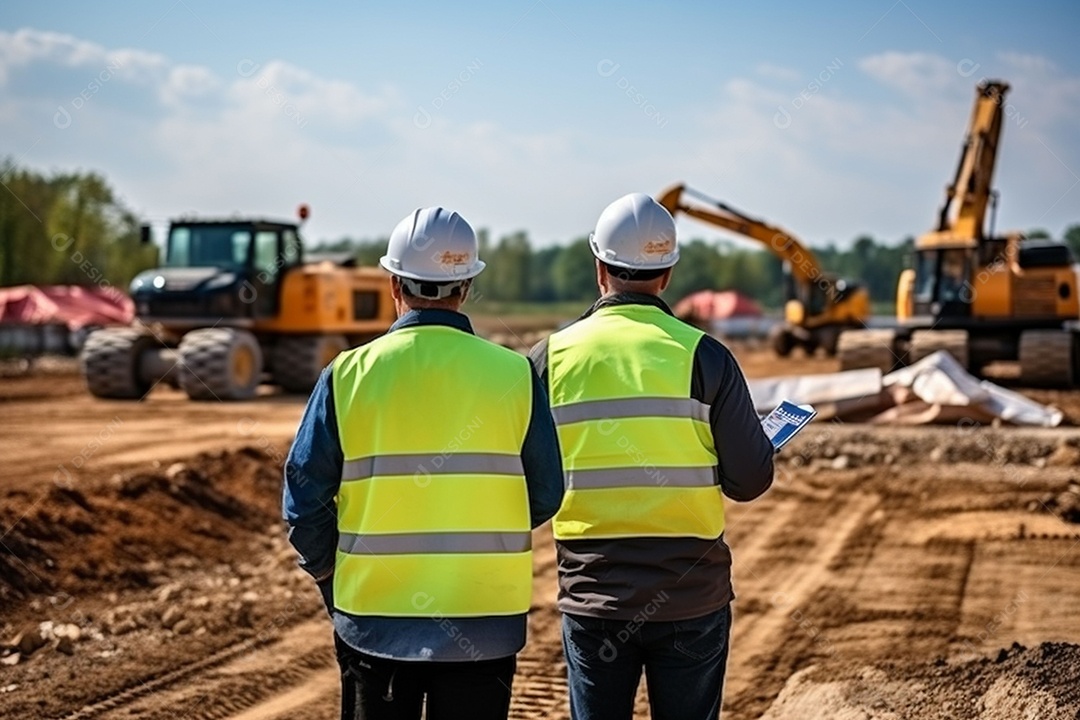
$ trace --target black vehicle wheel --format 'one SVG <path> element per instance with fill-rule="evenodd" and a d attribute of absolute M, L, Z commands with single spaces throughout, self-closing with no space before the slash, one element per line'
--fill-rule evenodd
<path fill-rule="evenodd" d="M 789 356 L 795 344 L 795 339 L 791 332 L 785 327 L 781 326 L 776 326 L 770 333 L 770 344 L 777 356 L 784 358 Z"/>
<path fill-rule="evenodd" d="M 181 340 L 179 347 L 180 361 L 179 385 L 192 400 L 240 400 L 255 396 L 261 377 L 263 361 L 261 348 L 255 336 L 244 330 L 232 328 L 203 328 L 188 332 Z"/>
<path fill-rule="evenodd" d="M 348 342 L 343 335 L 319 335 L 317 336 L 285 336 L 278 338 L 271 353 L 271 371 L 274 382 L 290 393 L 308 393 L 314 387 L 323 369 L 342 351 L 348 348 Z"/>
<path fill-rule="evenodd" d="M 153 337 L 137 329 L 124 327 L 100 329 L 90 334 L 84 343 L 80 357 L 81 370 L 90 392 L 96 397 L 115 399 L 140 399 L 151 390 L 152 384 L 140 378 L 139 366 L 142 353 L 154 347 L 156 343 Z"/>

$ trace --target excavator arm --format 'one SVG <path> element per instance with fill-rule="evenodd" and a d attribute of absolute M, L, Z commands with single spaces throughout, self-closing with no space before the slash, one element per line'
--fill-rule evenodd
<path fill-rule="evenodd" d="M 984 227 L 986 215 L 992 196 L 992 180 L 1004 114 L 1004 99 L 1009 87 L 1006 82 L 986 80 L 977 85 L 976 98 L 969 126 L 954 179 L 946 191 L 946 199 L 940 211 L 936 230 L 953 238 L 978 242 L 984 239 Z"/>
<path fill-rule="evenodd" d="M 667 189 L 656 198 L 674 217 L 681 213 L 761 243 L 776 256 L 788 264 L 793 279 L 801 285 L 817 282 L 828 277 L 821 267 L 815 255 L 797 239 L 789 233 L 762 220 L 753 218 L 721 202 L 680 184 Z"/>

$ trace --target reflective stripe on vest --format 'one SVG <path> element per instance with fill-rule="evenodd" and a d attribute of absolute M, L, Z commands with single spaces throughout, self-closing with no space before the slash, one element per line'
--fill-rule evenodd
<path fill-rule="evenodd" d="M 718 484 L 717 457 L 709 421 L 709 406 L 690 397 L 694 353 L 703 333 L 654 307 L 643 305 L 609 306 L 551 336 L 548 345 L 548 370 L 550 399 L 562 449 L 568 490 L 553 523 L 555 537 L 561 540 L 622 537 L 685 536 L 712 539 L 723 533 L 724 524 L 723 498 Z"/>
<path fill-rule="evenodd" d="M 401 475 L 468 474 L 476 475 L 485 474 L 524 475 L 520 455 L 502 455 L 491 453 L 460 453 L 451 455 L 416 454 L 361 458 L 343 463 L 342 482 L 368 479 L 376 475 L 389 476 Z"/>
<path fill-rule="evenodd" d="M 520 455 L 532 410 L 531 368 L 523 356 L 447 326 L 425 325 L 399 329 L 362 347 L 340 354 L 333 364 L 333 387 L 339 437 L 345 459 L 337 502 L 339 542 L 334 579 L 335 607 L 350 614 L 401 617 L 475 617 L 527 613 L 531 599 L 531 541 L 528 499 Z"/>
<path fill-rule="evenodd" d="M 531 532 L 507 533 L 474 533 L 458 532 L 448 533 L 386 534 L 378 535 L 340 534 L 338 550 L 345 553 L 375 555 L 444 553 L 478 553 L 523 552 L 531 549 Z"/>
<path fill-rule="evenodd" d="M 556 423 L 565 424 L 590 420 L 613 419 L 627 417 L 688 417 L 704 422 L 709 421 L 709 406 L 694 399 L 664 398 L 622 398 L 574 403 L 553 408 L 552 412 Z"/>

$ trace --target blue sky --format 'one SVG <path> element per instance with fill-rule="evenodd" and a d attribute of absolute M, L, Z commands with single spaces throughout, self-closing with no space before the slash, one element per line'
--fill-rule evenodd
<path fill-rule="evenodd" d="M 811 244 L 847 243 L 863 232 L 887 242 L 928 231 L 956 163 L 977 80 L 1001 77 L 1012 85 L 996 179 L 1002 196 L 998 228 L 1047 227 L 1055 236 L 1080 219 L 1080 49 L 1080 3 L 931 2 L 927 0 L 796 3 L 582 3 L 553 0 L 470 4 L 463 9 L 443 3 L 232 3 L 177 0 L 99 4 L 7 1 L 0 10 L 0 154 L 41 170 L 93 169 L 104 174 L 130 207 L 159 224 L 182 213 L 290 215 L 300 201 L 312 205 L 307 239 L 385 236 L 413 207 L 437 204 L 451 207 L 496 236 L 523 228 L 541 246 L 586 234 L 605 204 L 628 191 L 656 192 L 679 180 L 784 227 Z M 722 237 L 715 229 L 683 221 L 682 237 Z"/>

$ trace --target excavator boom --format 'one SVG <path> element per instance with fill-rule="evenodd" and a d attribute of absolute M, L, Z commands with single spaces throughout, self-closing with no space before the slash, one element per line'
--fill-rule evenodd
<path fill-rule="evenodd" d="M 674 185 L 659 195 L 657 201 L 674 216 L 681 213 L 761 243 L 771 252 L 789 265 L 792 276 L 799 284 L 818 282 L 826 275 L 820 266 L 815 255 L 791 234 L 762 220 L 753 218 L 727 205 L 683 185 Z M 686 201 L 685 196 L 696 200 L 701 204 L 692 204 Z"/>
<path fill-rule="evenodd" d="M 992 195 L 992 179 L 1002 127 L 1004 98 L 1009 88 L 1008 84 L 1000 81 L 983 81 L 977 87 L 974 107 L 954 179 L 946 191 L 946 199 L 940 211 L 936 231 L 954 240 L 968 240 L 976 244 L 985 238 L 984 230 L 986 214 Z"/>

